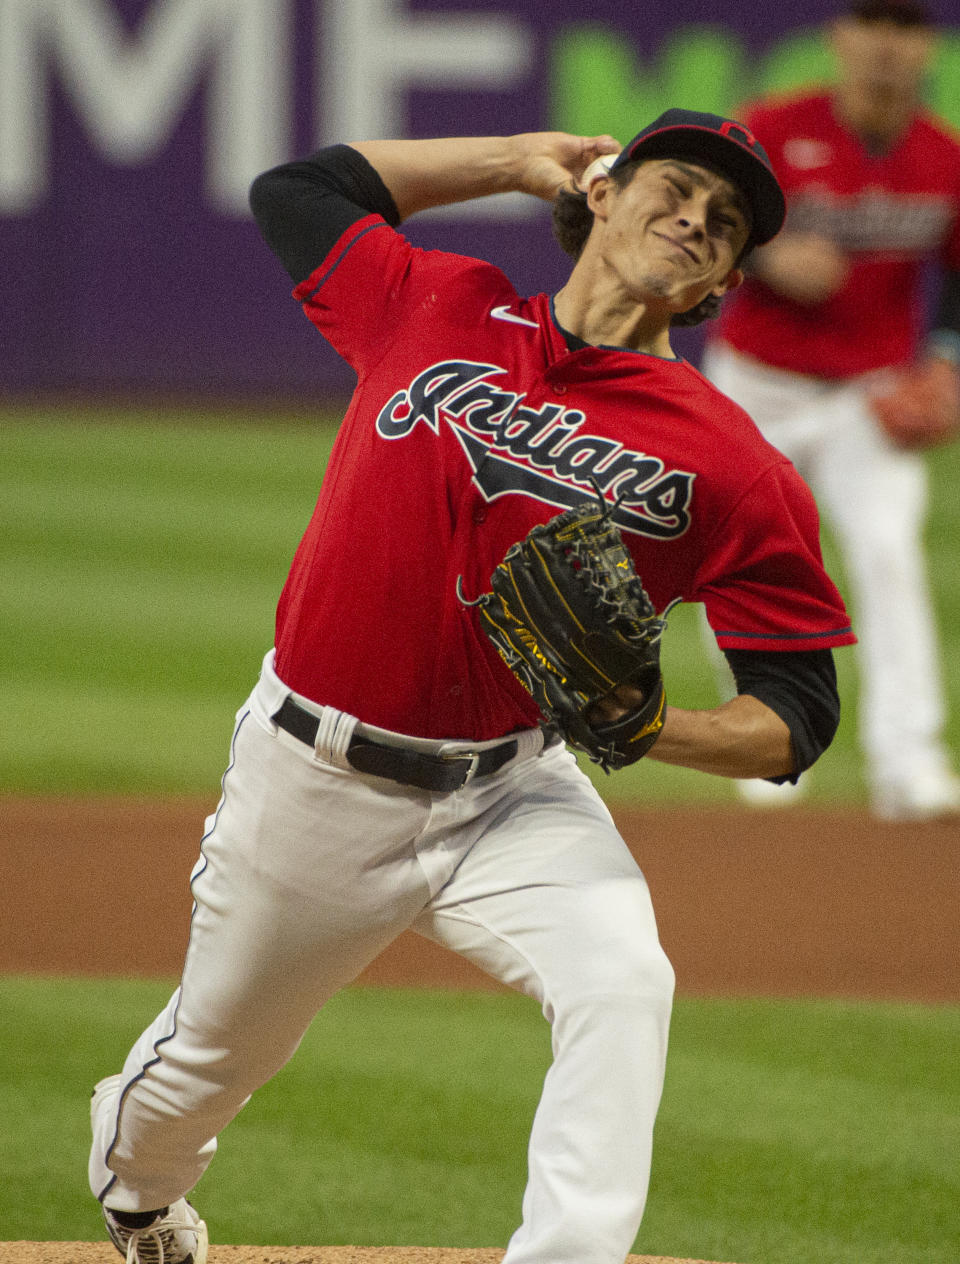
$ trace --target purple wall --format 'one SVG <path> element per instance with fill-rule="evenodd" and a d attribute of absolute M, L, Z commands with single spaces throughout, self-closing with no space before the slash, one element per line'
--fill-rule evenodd
<path fill-rule="evenodd" d="M 427 59 L 431 21 L 449 39 L 451 18 L 492 18 L 509 41 L 503 83 L 469 82 L 470 68 L 448 85 L 403 82 L 391 102 L 402 135 L 528 131 L 551 126 L 549 54 L 560 34 L 589 17 L 629 41 L 636 57 L 652 68 L 666 39 L 689 23 L 721 22 L 748 53 L 758 55 L 795 27 L 809 27 L 833 11 L 834 5 L 808 0 L 793 8 L 736 0 L 714 7 L 688 0 L 662 6 L 607 0 L 492 0 L 3 0 L 0 11 L 0 172 L 0 253 L 4 301 L 0 307 L 0 393 L 68 390 L 320 396 L 348 388 L 352 378 L 290 300 L 288 280 L 244 213 L 237 194 L 258 170 L 329 141 L 329 91 L 344 103 L 363 77 L 363 50 L 337 24 L 365 10 L 401 24 L 410 45 L 376 25 L 364 46 L 392 49 L 400 62 L 420 38 Z M 567 269 L 542 212 L 527 219 L 414 221 L 406 230 L 416 242 L 490 257 L 526 292 L 557 288 Z M 238 153 L 219 158 L 232 171 L 230 194 L 211 175 L 212 154 L 239 139 Z M 156 80 L 157 107 L 145 108 L 137 93 Z M 475 29 L 465 36 L 468 49 L 481 50 L 481 37 Z M 186 56 L 199 48 L 197 67 L 182 70 Z M 182 77 L 179 98 L 163 74 Z M 681 348 L 696 356 L 697 339 Z"/>

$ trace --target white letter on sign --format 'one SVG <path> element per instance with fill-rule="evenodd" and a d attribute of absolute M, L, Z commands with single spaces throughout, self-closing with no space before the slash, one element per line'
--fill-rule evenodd
<path fill-rule="evenodd" d="M 128 34 L 110 0 L 0 0 L 0 213 L 24 212 L 41 200 L 48 188 L 46 61 L 55 61 L 68 97 L 107 161 L 132 166 L 148 163 L 169 138 L 199 81 L 209 74 L 206 187 L 213 203 L 230 214 L 247 214 L 247 190 L 252 177 L 284 156 L 289 136 L 290 73 L 288 68 L 289 0 L 153 0 L 135 37 Z"/>
<path fill-rule="evenodd" d="M 408 133 L 403 93 L 410 88 L 473 89 L 503 90 L 517 87 L 533 69 L 533 42 L 526 27 L 504 14 L 471 15 L 457 14 L 426 16 L 410 13 L 400 0 L 319 0 L 321 11 L 318 99 L 323 113 L 319 133 L 325 143 L 401 137 Z M 507 196 L 458 205 L 450 213 L 487 213 L 501 216 L 515 199 Z M 518 199 L 525 211 L 533 199 Z"/>

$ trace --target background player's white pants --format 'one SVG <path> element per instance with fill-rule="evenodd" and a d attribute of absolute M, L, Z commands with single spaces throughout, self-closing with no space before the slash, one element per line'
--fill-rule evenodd
<path fill-rule="evenodd" d="M 707 377 L 749 413 L 767 439 L 792 461 L 811 488 L 843 554 L 846 587 L 851 599 L 860 669 L 859 736 L 867 762 L 866 775 L 875 805 L 915 782 L 950 775 L 941 735 L 945 716 L 938 647 L 922 544 L 928 480 L 923 457 L 892 446 L 873 421 L 867 405 L 864 378 L 835 384 L 766 367 L 721 345 L 709 346 L 702 366 Z"/>
<path fill-rule="evenodd" d="M 149 1210 L 165 1205 L 192 1189 L 213 1156 L 217 1137 L 254 1091 L 289 1059 L 318 1009 L 408 926 L 447 946 L 539 1001 L 552 1027 L 553 1059 L 533 1125 L 523 1220 L 507 1251 L 507 1264 L 622 1264 L 638 1230 L 648 1185 L 653 1127 L 663 1080 L 674 974 L 659 945 L 647 884 L 594 789 L 560 744 L 544 750 L 538 730 L 522 736 L 520 754 L 499 772 L 450 795 L 433 795 L 328 764 L 269 720 L 286 693 L 267 658 L 260 682 L 239 716 L 219 808 L 209 820 L 192 883 L 195 906 L 181 987 L 128 1055 L 116 1103 L 98 1119 L 90 1161 L 90 1184 L 96 1196 L 115 1210 Z"/>

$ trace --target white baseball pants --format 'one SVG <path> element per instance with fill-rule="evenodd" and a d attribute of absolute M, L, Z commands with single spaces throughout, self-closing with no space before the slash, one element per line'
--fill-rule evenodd
<path fill-rule="evenodd" d="M 674 974 L 659 944 L 647 884 L 597 793 L 564 746 L 543 747 L 540 731 L 521 734 L 518 754 L 498 772 L 447 795 L 433 794 L 351 771 L 336 748 L 310 749 L 270 720 L 287 694 L 267 657 L 259 684 L 238 716 L 220 804 L 209 820 L 191 883 L 195 904 L 182 981 L 169 1004 L 129 1052 L 116 1101 L 98 1117 L 89 1165 L 93 1193 L 114 1210 L 150 1210 L 172 1202 L 193 1188 L 214 1155 L 217 1136 L 255 1091 L 289 1060 L 318 1010 L 408 926 L 466 957 L 495 977 L 537 1000 L 551 1025 L 553 1057 L 532 1128 L 522 1222 L 508 1246 L 507 1264 L 622 1264 L 640 1225 L 649 1178 L 652 1134 L 663 1082 Z"/>
<path fill-rule="evenodd" d="M 835 383 L 770 368 L 716 343 L 705 352 L 703 371 L 716 385 L 749 413 L 766 438 L 792 461 L 812 490 L 843 554 L 846 586 L 852 598 L 860 676 L 859 737 L 866 759 L 866 774 L 873 799 L 880 803 L 903 787 L 905 797 L 914 781 L 949 776 L 949 759 L 941 738 L 945 718 L 937 633 L 930 598 L 923 544 L 927 494 L 926 467 L 923 456 L 894 447 L 874 422 L 865 396 L 870 377 Z"/>

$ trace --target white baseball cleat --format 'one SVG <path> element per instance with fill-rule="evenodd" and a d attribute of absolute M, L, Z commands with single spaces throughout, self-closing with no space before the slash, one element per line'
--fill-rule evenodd
<path fill-rule="evenodd" d="M 169 1206 L 148 1212 L 120 1212 L 101 1206 L 107 1231 L 112 1242 L 125 1257 L 126 1264 L 206 1264 L 208 1249 L 207 1227 L 184 1197 Z M 101 1080 L 95 1087 L 91 1102 L 91 1124 L 95 1135 L 101 1113 L 112 1108 L 123 1082 L 122 1075 L 111 1075 Z"/>
<path fill-rule="evenodd" d="M 124 1256 L 127 1264 L 206 1264 L 208 1248 L 208 1237 L 205 1223 L 185 1199 L 181 1198 L 167 1208 L 150 1213 L 134 1213 L 114 1212 L 103 1206 L 106 1228 L 113 1243 Z M 128 1222 L 147 1218 L 149 1222 L 136 1226 Z"/>
<path fill-rule="evenodd" d="M 901 784 L 889 782 L 877 786 L 872 794 L 871 808 L 874 815 L 881 820 L 894 821 L 917 821 L 960 820 L 960 779 L 952 774 L 937 773 L 916 776 Z"/>
<path fill-rule="evenodd" d="M 741 800 L 745 803 L 758 808 L 786 808 L 794 805 L 803 797 L 804 791 L 799 782 L 795 784 L 787 782 L 780 784 L 761 779 L 737 779 L 736 784 L 737 792 Z"/>

